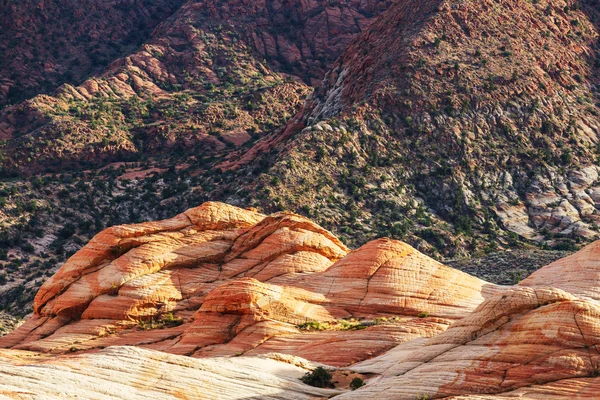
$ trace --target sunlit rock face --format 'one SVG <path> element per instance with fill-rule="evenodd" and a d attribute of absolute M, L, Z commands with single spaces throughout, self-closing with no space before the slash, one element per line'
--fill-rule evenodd
<path fill-rule="evenodd" d="M 386 239 L 376 240 L 352 252 L 329 232 L 305 218 L 289 213 L 280 213 L 269 216 L 219 203 L 207 203 L 169 220 L 109 228 L 96 236 L 43 285 L 34 302 L 34 315 L 18 330 L 0 342 L 3 346 L 52 353 L 61 353 L 99 348 L 114 344 L 140 345 L 172 353 L 199 357 L 282 352 L 333 365 L 344 365 L 363 360 L 413 338 L 432 336 L 446 329 L 451 322 L 466 315 L 500 288 L 436 262 L 403 243 Z M 346 319 L 375 321 L 379 323 L 366 324 L 358 329 L 325 329 L 314 332 L 302 328 L 307 322 L 324 323 Z"/>
<path fill-rule="evenodd" d="M 381 238 L 352 251 L 329 232 L 305 218 L 286 212 L 268 216 L 220 203 L 206 203 L 168 220 L 110 228 L 100 233 L 45 283 L 36 297 L 33 316 L 14 332 L 0 339 L 0 393 L 8 398 L 62 398 L 77 395 L 92 399 L 117 398 L 240 398 L 307 399 L 328 397 L 393 399 L 438 398 L 483 399 L 595 398 L 599 385 L 600 307 L 597 302 L 597 242 L 540 270 L 514 287 L 492 285 L 430 259 L 404 243 Z M 298 378 L 320 364 L 334 369 L 335 388 L 319 389 L 302 384 Z M 368 383 L 352 392 L 342 377 L 360 376 Z"/>

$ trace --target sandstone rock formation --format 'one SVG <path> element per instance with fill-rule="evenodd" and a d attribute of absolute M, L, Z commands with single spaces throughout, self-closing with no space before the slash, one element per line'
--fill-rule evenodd
<path fill-rule="evenodd" d="M 113 344 L 139 345 L 173 353 L 202 357 L 218 355 L 288 353 L 331 365 L 348 365 L 387 350 L 400 342 L 441 332 L 453 321 L 464 316 L 500 288 L 437 263 L 404 243 L 383 239 L 372 242 L 351 253 L 332 233 L 295 214 L 281 213 L 268 216 L 218 203 L 207 203 L 169 220 L 107 229 L 71 258 L 39 291 L 34 301 L 34 316 L 12 334 L 0 340 L 2 346 L 45 352 L 60 353 L 104 347 Z M 341 339 L 337 328 L 312 333 L 301 327 L 308 323 L 324 324 L 348 319 L 373 321 L 366 324 L 350 323 Z"/>
<path fill-rule="evenodd" d="M 35 261 L 47 265 L 42 273 L 49 275 L 62 263 L 62 256 L 80 248 L 96 232 L 109 225 L 164 218 L 167 208 L 179 212 L 208 200 L 221 200 L 270 212 L 285 209 L 313 217 L 354 248 L 383 235 L 404 241 L 430 256 L 452 260 L 533 243 L 547 249 L 572 251 L 598 235 L 598 169 L 596 165 L 597 121 L 597 8 L 592 0 L 572 1 L 409 1 L 240 1 L 209 0 L 185 3 L 172 17 L 165 20 L 142 46 L 113 62 L 104 72 L 81 83 L 64 85 L 53 96 L 40 96 L 0 112 L 1 177 L 18 173 L 38 175 L 4 183 L 11 191 L 0 231 L 0 242 L 15 254 L 15 281 L 0 288 L 2 306 L 23 315 L 42 279 Z M 87 178 L 97 173 L 117 179 L 131 201 L 112 201 L 119 188 L 82 200 L 89 195 Z M 114 161 L 138 161 L 118 177 L 96 167 Z M 84 220 L 77 237 L 62 242 L 59 229 Z M 71 179 L 52 179 L 40 171 L 63 171 L 82 184 L 60 187 Z M 165 183 L 149 174 L 167 175 L 172 170 L 190 174 Z M 325 70 L 331 70 L 305 107 L 304 99 Z M 46 208 L 46 196 L 66 189 L 73 195 L 57 198 Z M 46 258 L 38 261 L 23 251 L 31 245 Z M 89 170 L 88 177 L 68 172 L 79 168 Z M 44 18 L 56 2 L 45 2 Z M 138 3 L 119 1 L 119 9 Z"/>
<path fill-rule="evenodd" d="M 514 287 L 492 285 L 434 261 L 404 243 L 388 239 L 379 239 L 351 252 L 335 236 L 305 218 L 287 212 L 269 216 L 219 203 L 206 203 L 168 220 L 110 228 L 99 234 L 46 282 L 36 297 L 33 317 L 0 341 L 0 391 L 6 398 L 83 396 L 87 398 L 239 398 L 308 399 L 336 395 L 340 398 L 414 399 L 418 398 L 487 399 L 594 398 L 599 382 L 600 309 L 597 303 L 598 273 L 598 242 L 540 270 Z M 301 384 L 298 378 L 320 364 L 335 369 L 336 389 L 319 389 Z M 348 375 L 366 378 L 368 384 L 354 391 L 348 390 Z"/>
<path fill-rule="evenodd" d="M 393 365 L 382 361 L 382 377 L 380 381 L 354 395 L 348 394 L 345 398 L 361 398 L 365 396 L 405 399 L 413 399 L 419 394 L 440 398 L 458 395 L 486 393 L 492 394 L 507 392 L 530 385 L 542 385 L 568 379 L 598 376 L 598 353 L 594 346 L 598 341 L 598 306 L 594 303 L 579 299 L 558 289 L 548 288 L 534 289 L 525 287 L 508 290 L 495 296 L 484 303 L 473 313 L 455 324 L 445 332 L 426 342 L 418 348 L 403 354 L 401 345 L 393 351 L 401 355 L 394 359 Z M 367 366 L 353 365 L 358 372 L 377 371 L 379 364 L 371 360 Z M 568 384 L 563 390 L 568 392 Z"/>
<path fill-rule="evenodd" d="M 254 358 L 204 359 L 200 360 L 132 347 L 110 347 L 99 352 L 72 356 L 63 356 L 50 358 L 31 353 L 18 351 L 0 351 L 0 399 L 32 399 L 63 400 L 69 398 L 83 398 L 91 400 L 121 399 L 138 400 L 151 398 L 163 400 L 186 399 L 279 399 L 283 400 L 318 399 L 337 394 L 340 390 L 320 389 L 304 385 L 298 380 L 311 364 L 302 359 L 290 357 Z"/>

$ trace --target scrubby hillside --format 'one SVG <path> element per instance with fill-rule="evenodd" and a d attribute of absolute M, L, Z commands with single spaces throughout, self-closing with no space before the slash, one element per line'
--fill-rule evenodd
<path fill-rule="evenodd" d="M 131 52 L 148 38 L 156 26 L 178 9 L 184 0 L 117 0 L 109 1 L 87 0 L 82 1 L 34 0 L 15 1 L 5 0 L 0 5 L 0 72 L 0 109 L 7 104 L 14 104 L 41 93 L 51 93 L 62 83 L 80 83 L 91 74 L 100 72 L 113 60 Z"/>
<path fill-rule="evenodd" d="M 383 1 L 326 3 L 322 1 L 302 2 L 296 0 L 277 4 L 254 2 L 189 1 L 172 16 L 160 24 L 150 39 L 134 52 L 111 63 L 107 69 L 78 86 L 66 84 L 57 90 L 53 96 L 39 96 L 5 110 L 0 116 L 0 138 L 5 141 L 2 148 L 3 173 L 7 175 L 92 166 L 97 167 L 109 161 L 123 161 L 178 152 L 199 157 L 209 157 L 241 145 L 281 126 L 298 111 L 310 89 L 304 82 L 319 82 L 334 60 L 389 2 Z"/>
<path fill-rule="evenodd" d="M 0 184 L 0 243 L 4 250 L 0 254 L 0 306 L 18 315 L 28 314 L 34 291 L 65 259 L 106 226 L 163 218 L 207 200 L 222 199 L 230 193 L 229 184 L 241 180 L 221 174 L 214 161 L 236 149 L 251 145 L 256 139 L 279 128 L 300 109 L 305 98 L 312 90 L 305 82 L 319 82 L 341 52 L 390 3 L 385 1 L 304 2 L 290 1 L 279 4 L 254 2 L 189 1 L 159 25 L 139 48 L 113 61 L 107 68 L 78 85 L 68 82 L 51 95 L 40 95 L 0 112 L 2 180 Z M 64 32 L 62 19 L 45 15 L 46 31 Z M 32 24 L 35 17 L 22 9 L 22 30 Z M 48 15 L 61 12 L 45 4 Z M 89 16 L 101 20 L 102 10 Z M 12 3 L 12 14 L 20 6 Z"/>
<path fill-rule="evenodd" d="M 261 142 L 243 157 L 222 165 L 233 169 L 250 162 L 250 169 L 263 174 L 251 191 L 262 193 L 265 200 L 250 199 L 259 205 L 307 211 L 322 222 L 342 227 L 350 237 L 360 233 L 366 239 L 385 234 L 451 253 L 485 248 L 489 251 L 524 240 L 564 249 L 597 236 L 598 168 L 596 164 L 599 125 L 597 101 L 598 67 L 598 12 L 594 2 L 504 1 L 397 1 L 371 25 L 341 56 L 303 110 L 284 130 Z M 252 162 L 262 156 L 262 163 Z"/>

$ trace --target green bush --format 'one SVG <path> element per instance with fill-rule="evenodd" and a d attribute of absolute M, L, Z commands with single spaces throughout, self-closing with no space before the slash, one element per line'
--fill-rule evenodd
<path fill-rule="evenodd" d="M 333 386 L 331 382 L 332 376 L 325 368 L 321 367 L 317 367 L 316 369 L 311 372 L 305 374 L 301 379 L 302 382 L 308 385 L 321 388 L 329 387 Z"/>
<path fill-rule="evenodd" d="M 350 388 L 353 390 L 355 390 L 365 385 L 364 381 L 360 378 L 358 377 L 354 377 L 356 378 L 353 378 L 350 384 Z"/>

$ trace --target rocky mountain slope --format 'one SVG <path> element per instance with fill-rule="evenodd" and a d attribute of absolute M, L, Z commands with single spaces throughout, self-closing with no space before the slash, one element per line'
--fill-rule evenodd
<path fill-rule="evenodd" d="M 296 210 L 307 209 L 324 223 L 346 227 L 355 234 L 360 231 L 366 240 L 386 233 L 418 244 L 417 236 L 435 248 L 476 250 L 481 247 L 470 241 L 473 236 L 491 246 L 506 245 L 517 238 L 567 249 L 577 240 L 589 240 L 597 236 L 598 179 L 597 152 L 599 122 L 597 102 L 598 68 L 598 10 L 595 2 L 551 1 L 405 1 L 394 2 L 342 55 L 300 114 L 278 133 L 257 144 L 255 148 L 220 165 L 226 168 L 250 169 L 264 173 L 259 180 L 251 183 L 251 192 L 260 192 L 265 200 L 254 197 L 248 202 Z"/>
<path fill-rule="evenodd" d="M 15 317 L 7 313 L 2 311 L 0 314 L 0 336 L 5 335 L 14 330 L 23 322 Z"/>
<path fill-rule="evenodd" d="M 168 1 L 131 0 L 101 1 L 89 0 L 77 1 L 37 0 L 14 1 L 6 0 L 1 3 L 0 12 L 0 59 L 0 109 L 7 104 L 14 104 L 41 93 L 50 93 L 63 83 L 80 83 L 93 73 L 99 73 L 112 61 L 132 51 L 147 39 L 158 24 L 168 17 L 182 4 L 182 0 Z"/>
<path fill-rule="evenodd" d="M 53 398 L 81 395 L 91 399 L 156 397 L 161 399 L 206 397 L 233 398 L 321 398 L 336 395 L 342 398 L 423 399 L 594 398 L 598 385 L 598 276 L 600 241 L 575 254 L 541 269 L 515 287 L 493 285 L 436 262 L 398 240 L 380 239 L 351 252 L 333 235 L 304 217 L 288 213 L 265 215 L 219 203 L 207 203 L 168 220 L 106 229 L 75 255 L 38 291 L 34 315 L 23 325 L 0 341 L 0 369 L 0 391 L 7 399 L 22 396 Z M 331 371 L 335 388 L 320 389 L 300 383 L 304 373 L 323 365 Z M 367 381 L 365 386 L 349 390 L 349 377 Z"/>
<path fill-rule="evenodd" d="M 174 150 L 200 158 L 228 150 L 283 125 L 289 117 L 297 112 L 310 89 L 301 81 L 318 82 L 338 55 L 371 21 L 374 16 L 388 5 L 389 1 L 343 2 L 332 4 L 323 1 L 305 2 L 296 0 L 277 4 L 254 2 L 192 1 L 186 3 L 172 16 L 160 24 L 150 39 L 134 52 L 113 62 L 105 71 L 76 87 L 66 83 L 52 96 L 40 96 L 6 109 L 0 116 L 0 138 L 5 141 L 2 151 L 5 175 L 100 165 L 108 161 L 137 159 L 154 155 L 168 155 Z"/>

